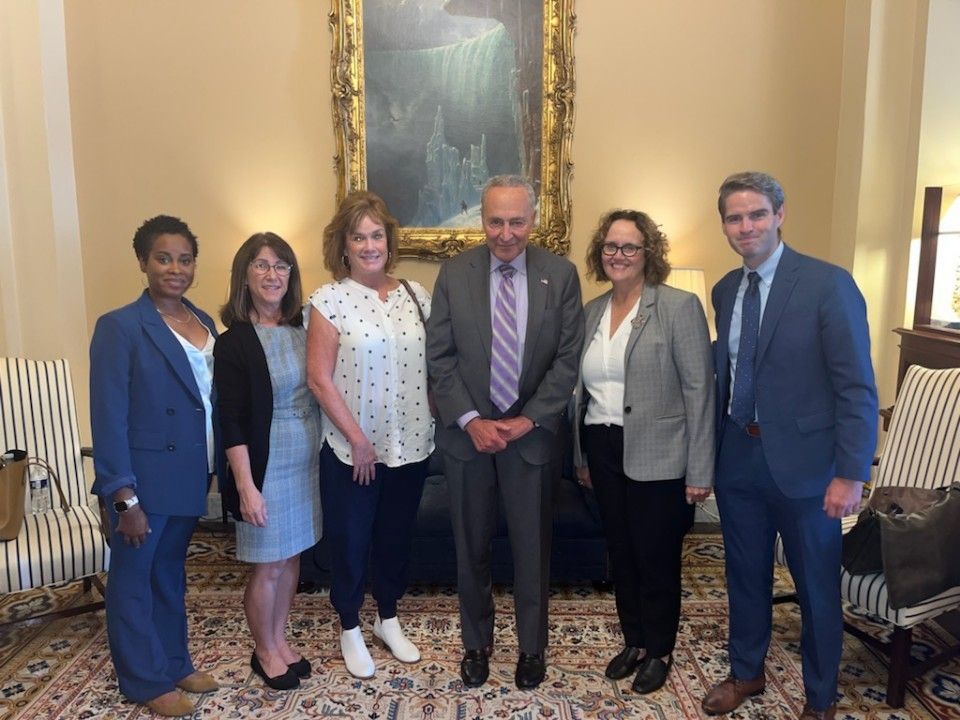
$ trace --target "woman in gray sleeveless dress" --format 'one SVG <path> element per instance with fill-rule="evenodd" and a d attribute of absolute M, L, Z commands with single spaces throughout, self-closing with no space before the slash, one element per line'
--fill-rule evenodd
<path fill-rule="evenodd" d="M 290 647 L 284 633 L 299 577 L 299 553 L 319 541 L 321 530 L 319 487 L 320 412 L 306 384 L 305 357 L 305 331 L 302 320 L 300 272 L 291 247 L 274 233 L 260 233 L 247 240 L 234 257 L 229 298 L 220 315 L 227 328 L 215 347 L 215 371 L 221 436 L 229 466 L 222 475 L 221 491 L 226 505 L 236 519 L 237 559 L 254 564 L 244 595 L 245 614 L 255 642 L 250 667 L 273 689 L 292 689 L 311 673 L 310 663 Z"/>

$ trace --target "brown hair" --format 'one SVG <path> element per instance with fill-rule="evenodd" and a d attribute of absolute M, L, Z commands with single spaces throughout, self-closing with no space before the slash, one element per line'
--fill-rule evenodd
<path fill-rule="evenodd" d="M 388 259 L 384 270 L 389 273 L 396 264 L 399 238 L 399 223 L 390 213 L 384 201 L 375 193 L 367 191 L 353 191 L 341 201 L 333 218 L 323 231 L 323 249 L 324 265 L 333 275 L 336 280 L 349 276 L 350 272 L 345 256 L 346 239 L 349 233 L 353 232 L 362 220 L 367 217 L 383 225 L 387 236 Z"/>
<path fill-rule="evenodd" d="M 669 249 L 669 243 L 666 236 L 659 227 L 647 214 L 640 211 L 624 209 L 611 210 L 602 217 L 592 238 L 586 254 L 587 274 L 599 282 L 606 282 L 608 278 L 603 268 L 601 248 L 613 223 L 619 220 L 626 220 L 633 223 L 639 231 L 643 240 L 642 244 L 644 256 L 644 278 L 646 283 L 653 285 L 661 284 L 668 276 L 671 268 L 666 256 Z"/>
<path fill-rule="evenodd" d="M 255 311 L 252 298 L 247 283 L 247 269 L 257 256 L 263 247 L 269 247 L 274 251 L 280 260 L 287 263 L 291 266 L 286 293 L 282 299 L 280 324 L 288 324 L 294 326 L 302 326 L 302 286 L 299 266 L 294 252 L 290 245 L 279 236 L 271 232 L 261 232 L 253 235 L 244 242 L 235 254 L 232 264 L 228 299 L 219 312 L 221 320 L 227 328 L 236 322 L 250 322 L 250 312 Z"/>

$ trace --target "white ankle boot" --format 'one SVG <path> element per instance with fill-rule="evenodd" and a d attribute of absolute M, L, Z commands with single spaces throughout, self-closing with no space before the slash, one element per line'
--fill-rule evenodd
<path fill-rule="evenodd" d="M 385 644 L 395 658 L 405 663 L 413 663 L 419 661 L 421 657 L 419 650 L 404 634 L 396 617 L 382 621 L 378 615 L 373 627 L 373 634 Z"/>
<path fill-rule="evenodd" d="M 351 675 L 361 679 L 372 678 L 375 672 L 375 665 L 365 643 L 359 625 L 349 630 L 343 631 L 340 638 L 341 652 L 347 668 Z"/>

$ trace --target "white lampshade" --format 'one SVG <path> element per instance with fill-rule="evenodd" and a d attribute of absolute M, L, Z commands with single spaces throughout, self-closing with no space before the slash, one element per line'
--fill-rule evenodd
<path fill-rule="evenodd" d="M 673 267 L 666 281 L 671 286 L 694 293 L 698 296 L 705 311 L 708 307 L 707 302 L 705 282 L 705 273 L 703 269 L 687 268 L 679 268 Z"/>
<path fill-rule="evenodd" d="M 938 231 L 942 234 L 949 234 L 960 233 L 960 195 L 953 199 L 951 204 L 947 211 L 941 218 Z"/>

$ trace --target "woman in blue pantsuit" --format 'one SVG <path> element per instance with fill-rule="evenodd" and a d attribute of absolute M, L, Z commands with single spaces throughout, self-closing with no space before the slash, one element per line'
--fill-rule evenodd
<path fill-rule="evenodd" d="M 195 670 L 189 654 L 185 605 L 185 561 L 189 542 L 199 516 L 204 515 L 210 474 L 213 468 L 212 353 L 216 332 L 213 320 L 182 297 L 193 281 L 198 248 L 196 238 L 184 222 L 168 215 L 149 219 L 137 230 L 132 244 L 148 286 L 137 301 L 103 315 L 97 322 L 90 348 L 90 397 L 96 479 L 92 489 L 108 507 L 110 520 L 111 564 L 106 592 L 106 614 L 109 645 L 121 692 L 131 700 L 148 705 L 155 713 L 168 717 L 192 714 L 194 705 L 181 691 L 208 692 L 218 687 L 211 675 Z"/>

